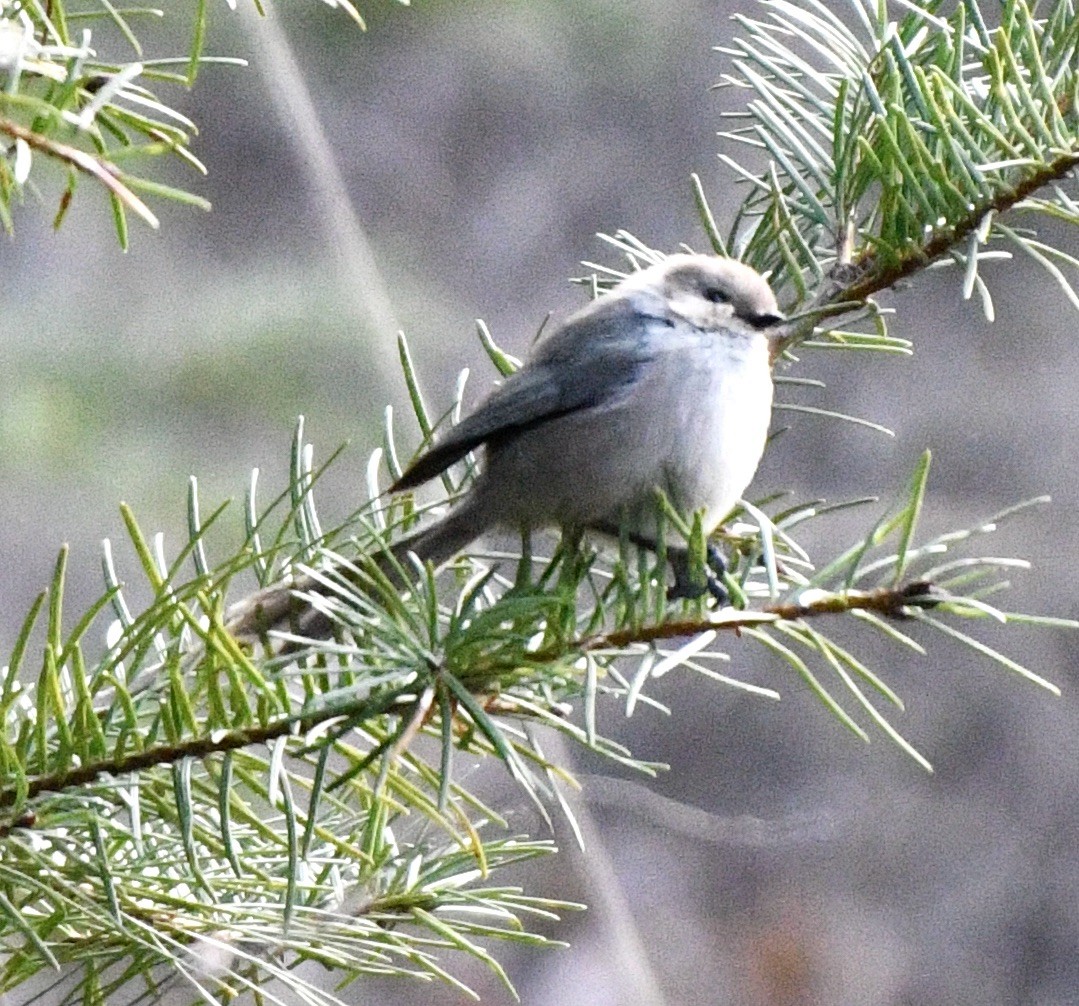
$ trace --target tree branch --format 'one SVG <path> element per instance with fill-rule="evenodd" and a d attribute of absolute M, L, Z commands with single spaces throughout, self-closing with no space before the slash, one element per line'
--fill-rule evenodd
<path fill-rule="evenodd" d="M 832 290 L 822 304 L 833 304 L 841 302 L 863 302 L 873 295 L 924 269 L 927 265 L 942 258 L 954 247 L 964 242 L 982 223 L 987 213 L 1003 213 L 1013 208 L 1041 188 L 1061 179 L 1079 167 L 1079 153 L 1064 155 L 1045 165 L 1012 189 L 1000 193 L 998 197 L 976 206 L 964 217 L 937 233 L 923 245 L 913 249 L 895 263 L 880 271 L 873 271 L 878 255 L 869 251 L 851 266 L 861 276 L 853 284 Z"/>
<path fill-rule="evenodd" d="M 142 200 L 120 180 L 115 166 L 73 146 L 57 142 L 22 126 L 6 118 L 0 117 L 0 132 L 25 143 L 30 147 L 68 164 L 98 180 L 115 196 L 153 228 L 159 228 L 159 220 Z"/>
<path fill-rule="evenodd" d="M 907 617 L 904 608 L 932 608 L 945 599 L 934 586 L 921 580 L 903 586 L 865 591 L 817 592 L 796 602 L 764 606 L 760 611 L 733 611 L 728 615 L 721 613 L 717 618 L 667 622 L 594 635 L 567 645 L 566 650 L 580 649 L 585 652 L 607 649 L 619 649 L 637 643 L 649 643 L 664 639 L 695 635 L 709 631 L 733 631 L 781 621 L 792 621 L 829 614 L 841 614 L 856 610 L 868 610 L 893 618 Z"/>
<path fill-rule="evenodd" d="M 714 618 L 672 621 L 589 636 L 531 655 L 534 663 L 542 663 L 575 652 L 592 652 L 721 630 L 737 632 L 742 628 L 864 609 L 893 618 L 905 618 L 905 608 L 932 608 L 944 598 L 933 585 L 920 580 L 901 586 L 867 591 L 849 590 L 834 593 L 817 591 L 794 602 L 766 606 L 759 611 L 729 611 Z M 195 737 L 178 743 L 159 745 L 144 750 L 92 762 L 70 769 L 30 778 L 22 795 L 17 787 L 0 788 L 0 809 L 8 808 L 43 795 L 87 785 L 104 775 L 120 776 L 163 765 L 169 765 L 186 758 L 200 758 L 270 742 L 290 734 L 307 732 L 329 716 L 361 717 L 370 700 L 368 695 L 353 708 L 335 707 L 332 714 L 322 713 L 283 717 L 262 726 Z M 32 818 L 22 811 L 15 821 L 0 823 L 0 839 L 16 828 L 31 826 Z M 424 698 L 417 697 L 417 708 Z M 385 712 L 380 703 L 377 712 Z"/>

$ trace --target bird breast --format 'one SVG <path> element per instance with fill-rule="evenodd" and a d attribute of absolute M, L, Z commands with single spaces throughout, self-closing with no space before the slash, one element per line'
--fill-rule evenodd
<path fill-rule="evenodd" d="M 487 450 L 487 466 L 476 489 L 502 525 L 518 527 L 552 524 L 581 526 L 629 520 L 634 530 L 646 535 L 655 525 L 655 488 L 662 488 L 678 511 L 688 516 L 704 507 L 707 531 L 712 529 L 732 509 L 752 478 L 764 447 L 770 416 L 772 388 L 767 341 L 758 331 L 680 334 L 677 344 L 660 348 L 630 389 L 618 399 L 554 419 Z"/>
<path fill-rule="evenodd" d="M 688 394 L 678 399 L 676 427 L 671 430 L 672 449 L 664 468 L 664 489 L 679 512 L 688 515 L 703 508 L 705 529 L 710 532 L 733 508 L 753 478 L 765 445 L 770 418 L 773 390 L 767 340 L 757 332 L 715 338 L 718 345 L 707 358 L 698 358 L 698 365 L 686 378 Z"/>

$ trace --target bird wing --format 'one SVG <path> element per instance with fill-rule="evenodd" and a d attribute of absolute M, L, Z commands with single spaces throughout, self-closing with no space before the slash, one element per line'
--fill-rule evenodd
<path fill-rule="evenodd" d="M 416 460 L 391 487 L 391 492 L 413 488 L 437 475 L 481 444 L 520 434 L 550 420 L 585 409 L 613 406 L 637 380 L 643 367 L 656 355 L 655 329 L 669 327 L 669 322 L 659 318 L 643 317 L 628 304 L 608 301 L 602 311 L 585 309 L 540 344 L 532 360 L 508 378 L 476 411 L 457 424 L 446 437 Z"/>

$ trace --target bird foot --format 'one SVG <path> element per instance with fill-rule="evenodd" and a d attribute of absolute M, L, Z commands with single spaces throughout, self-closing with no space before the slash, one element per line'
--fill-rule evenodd
<path fill-rule="evenodd" d="M 667 593 L 668 599 L 679 600 L 694 600 L 708 592 L 720 608 L 729 604 L 730 598 L 723 584 L 722 578 L 727 568 L 723 555 L 715 545 L 709 544 L 707 548 L 706 559 L 705 579 L 703 583 L 692 575 L 689 568 L 688 553 L 684 550 L 668 551 L 668 559 L 674 575 L 674 583 Z"/>

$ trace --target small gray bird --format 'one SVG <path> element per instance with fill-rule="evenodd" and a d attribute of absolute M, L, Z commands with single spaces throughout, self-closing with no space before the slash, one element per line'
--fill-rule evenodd
<path fill-rule="evenodd" d="M 421 561 L 440 566 L 488 530 L 552 527 L 617 535 L 623 529 L 638 546 L 657 545 L 657 487 L 686 518 L 703 509 L 705 532 L 711 532 L 733 508 L 754 475 L 765 444 L 772 400 L 770 333 L 783 321 L 770 285 L 753 269 L 737 260 L 678 253 L 623 280 L 541 340 L 528 361 L 440 441 L 415 460 L 389 490 L 393 493 L 418 487 L 478 447 L 484 447 L 484 467 L 468 491 L 443 519 L 393 545 L 390 552 L 397 559 L 412 551 Z M 329 635 L 330 620 L 307 606 L 296 594 L 318 589 L 317 580 L 302 576 L 251 595 L 230 611 L 229 626 L 239 637 L 289 625 L 302 636 Z M 690 595 L 684 547 L 668 546 L 677 592 Z M 723 594 L 715 579 L 708 585 L 719 598 Z"/>

